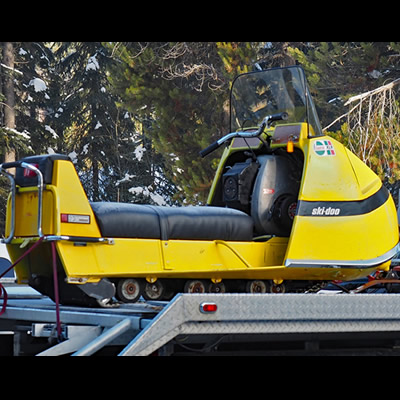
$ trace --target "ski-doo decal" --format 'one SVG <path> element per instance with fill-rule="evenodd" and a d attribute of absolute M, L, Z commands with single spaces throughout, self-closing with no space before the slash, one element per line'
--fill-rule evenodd
<path fill-rule="evenodd" d="M 308 201 L 300 200 L 298 206 L 297 215 L 302 216 L 325 216 L 329 217 L 350 216 L 366 214 L 376 209 L 384 204 L 388 199 L 389 193 L 386 187 L 382 185 L 381 189 L 371 196 L 366 199 L 357 201 Z"/>

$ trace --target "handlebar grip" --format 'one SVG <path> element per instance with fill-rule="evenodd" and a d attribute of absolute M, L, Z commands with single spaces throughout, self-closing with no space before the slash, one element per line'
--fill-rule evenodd
<path fill-rule="evenodd" d="M 20 161 L 16 161 L 14 162 L 10 162 L 1 164 L 1 168 L 4 169 L 14 168 L 21 167 L 22 162 Z"/>
<path fill-rule="evenodd" d="M 269 122 L 277 121 L 282 120 L 287 120 L 288 118 L 288 116 L 287 112 L 280 112 L 282 113 L 273 114 L 269 116 Z"/>
<path fill-rule="evenodd" d="M 213 143 L 206 148 L 200 151 L 199 155 L 203 158 L 218 148 L 221 145 L 217 142 L 219 141 L 217 141 Z"/>

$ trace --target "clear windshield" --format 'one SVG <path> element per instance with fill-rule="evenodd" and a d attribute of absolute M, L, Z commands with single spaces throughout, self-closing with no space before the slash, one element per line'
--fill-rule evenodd
<path fill-rule="evenodd" d="M 315 108 L 309 93 L 304 72 L 302 68 L 298 66 L 279 68 L 253 72 L 244 74 L 238 76 L 233 83 L 231 93 L 231 132 L 243 129 L 247 127 L 254 127 L 259 126 L 264 118 L 268 115 L 283 112 L 287 112 L 289 117 L 285 123 L 290 123 L 309 122 L 313 129 L 310 133 L 317 136 L 323 135 Z"/>

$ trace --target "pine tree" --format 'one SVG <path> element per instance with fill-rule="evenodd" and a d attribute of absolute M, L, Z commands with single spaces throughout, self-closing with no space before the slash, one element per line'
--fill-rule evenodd
<path fill-rule="evenodd" d="M 49 116 L 51 113 L 54 100 L 53 94 L 50 94 L 49 86 L 55 77 L 52 67 L 54 60 L 53 54 L 50 48 L 43 42 L 21 42 L 17 44 L 16 51 L 18 58 L 18 68 L 21 73 L 21 76 L 16 91 L 19 101 L 17 106 L 18 114 L 17 120 L 19 129 L 29 141 L 29 149 L 25 149 L 22 153 L 35 154 L 47 153 L 48 149 L 54 146 L 58 138 L 58 136 L 49 122 Z"/>
<path fill-rule="evenodd" d="M 48 77 L 51 53 L 41 42 L 3 42 L 1 46 L 4 50 L 1 57 L 0 78 L 0 154 L 3 161 L 11 161 L 29 154 L 43 152 L 46 148 L 53 135 L 50 127 L 46 126 L 44 121 L 47 114 L 50 99 L 47 93 L 47 87 L 45 81 Z M 2 181 L 0 195 L 1 209 L 5 211 L 5 203 L 8 193 L 8 183 Z M 5 212 L 0 216 L 0 224 L 3 228 Z"/>
<path fill-rule="evenodd" d="M 46 124 L 46 119 L 51 108 L 52 100 L 49 95 L 48 84 L 53 78 L 50 66 L 52 61 L 52 52 L 42 42 L 13 42 L 14 68 L 5 68 L 4 63 L 0 69 L 0 80 L 12 79 L 12 92 L 15 100 L 14 108 L 4 104 L 1 108 L 4 116 L 13 108 L 13 128 L 3 129 L 0 138 L 5 147 L 11 149 L 19 158 L 28 154 L 46 152 L 48 147 L 53 143 L 56 136 L 52 128 Z M 4 119 L 1 125 L 7 127 L 7 123 Z"/>
<path fill-rule="evenodd" d="M 14 46 L 12 42 L 3 42 L 3 57 L 4 63 L 1 67 L 6 68 L 6 73 L 4 76 L 3 85 L 4 103 L 3 107 L 4 123 L 5 130 L 4 134 L 7 135 L 14 131 L 16 126 L 15 121 L 15 101 L 14 82 L 12 74 L 15 65 Z M 15 149 L 7 142 L 5 148 L 5 161 L 10 162 L 15 161 Z"/>
<path fill-rule="evenodd" d="M 147 121 L 145 135 L 151 139 L 155 149 L 164 156 L 167 175 L 181 191 L 176 197 L 182 202 L 191 203 L 204 202 L 207 197 L 221 151 L 204 160 L 199 157 L 199 151 L 227 132 L 229 128 L 229 92 L 230 82 L 236 74 L 247 71 L 254 50 L 249 43 L 215 42 L 200 42 L 196 43 L 180 42 L 167 43 L 163 42 L 139 43 L 122 43 L 115 47 L 118 51 L 118 57 L 122 61 L 112 73 L 113 85 L 121 96 L 124 104 L 140 121 Z"/>
<path fill-rule="evenodd" d="M 52 117 L 57 130 L 63 132 L 63 138 L 57 149 L 68 154 L 73 158 L 88 196 L 91 200 L 126 201 L 149 201 L 149 197 L 161 201 L 158 196 L 168 195 L 173 189 L 162 179 L 148 142 L 144 140 L 141 130 L 143 126 L 136 121 L 130 113 L 117 105 L 119 97 L 112 89 L 109 80 L 109 72 L 115 61 L 110 55 L 110 47 L 100 42 L 64 42 L 55 44 L 57 62 L 55 67 L 61 80 L 61 94 Z M 129 191 L 132 187 L 143 189 L 134 191 Z"/>

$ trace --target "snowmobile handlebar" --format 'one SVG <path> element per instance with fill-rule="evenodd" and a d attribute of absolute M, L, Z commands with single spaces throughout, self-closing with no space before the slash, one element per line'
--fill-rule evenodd
<path fill-rule="evenodd" d="M 239 137 L 246 138 L 251 138 L 260 136 L 265 129 L 265 128 L 269 127 L 272 122 L 282 120 L 288 120 L 288 115 L 285 111 L 280 113 L 274 114 L 266 116 L 262 122 L 257 130 L 253 131 L 249 131 L 245 132 L 241 131 L 229 133 L 210 145 L 206 148 L 200 151 L 201 158 L 203 158 L 217 149 L 224 143 L 229 140 L 233 138 Z"/>
<path fill-rule="evenodd" d="M 220 145 L 217 140 L 216 142 L 213 143 L 206 148 L 200 151 L 200 156 L 203 158 L 214 151 L 220 147 Z"/>

